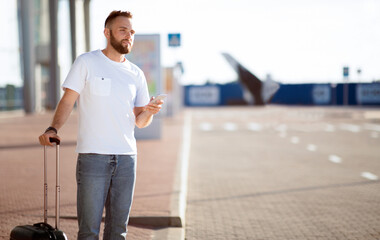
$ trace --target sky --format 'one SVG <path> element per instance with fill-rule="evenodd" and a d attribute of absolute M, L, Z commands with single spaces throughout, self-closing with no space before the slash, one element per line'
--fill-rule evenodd
<path fill-rule="evenodd" d="M 202 84 L 206 82 L 223 83 L 237 80 L 237 75 L 222 56 L 221 52 L 228 52 L 263 81 L 269 73 L 272 79 L 283 83 L 328 82 L 343 82 L 342 67 L 350 66 L 350 81 L 367 82 L 380 79 L 380 0 L 225 0 L 91 0 L 91 50 L 105 48 L 105 39 L 103 35 L 104 20 L 112 10 L 127 10 L 133 12 L 133 24 L 137 34 L 148 34 L 157 33 L 161 35 L 161 59 L 163 66 L 170 67 L 179 61 L 183 62 L 185 72 L 182 78 L 183 84 Z M 10 24 L 3 24 L 3 30 L 9 34 L 7 38 L 0 38 L 0 60 L 3 70 L 0 76 L 0 87 L 9 82 L 18 85 L 22 83 L 19 67 L 19 47 L 17 43 L 18 35 L 17 28 L 16 1 L 0 1 L 0 20 Z M 67 0 L 60 0 L 59 22 L 67 23 L 59 26 L 68 32 Z M 167 33 L 181 33 L 181 48 L 168 48 L 167 43 Z M 62 61 L 62 79 L 70 67 L 70 61 Z M 59 51 L 61 59 L 68 58 L 62 49 L 70 47 L 65 43 Z M 67 35 L 61 35 L 60 39 L 70 40 Z M 79 55 L 84 47 L 79 43 Z M 78 26 L 79 36 L 83 30 Z M 362 71 L 360 75 L 356 72 L 359 68 Z"/>
<path fill-rule="evenodd" d="M 221 52 L 228 52 L 261 79 L 265 79 L 269 73 L 274 80 L 285 83 L 314 82 L 343 82 L 342 67 L 350 66 L 350 81 L 368 82 L 380 78 L 380 1 L 376 0 L 251 0 L 133 0 L 92 0 L 91 17 L 93 19 L 91 28 L 92 34 L 92 48 L 96 49 L 104 46 L 104 39 L 102 32 L 104 21 L 110 11 L 115 9 L 128 10 L 134 14 L 134 27 L 138 33 L 160 33 L 162 38 L 162 63 L 167 66 L 173 65 L 176 61 L 182 61 L 185 71 L 183 82 L 187 84 L 202 84 L 207 81 L 221 83 L 233 81 L 238 77 L 222 56 Z M 167 33 L 181 33 L 182 45 L 179 49 L 167 48 Z M 356 73 L 361 68 L 361 74 Z"/>
<path fill-rule="evenodd" d="M 2 29 L 3 33 L 1 34 L 0 41 L 0 87 L 4 86 L 8 83 L 20 86 L 22 82 L 20 70 L 20 59 L 18 42 L 17 19 L 17 1 L 5 1 L 1 0 L 0 3 L 0 22 Z M 6 32 L 7 37 L 3 37 L 5 34 Z"/>

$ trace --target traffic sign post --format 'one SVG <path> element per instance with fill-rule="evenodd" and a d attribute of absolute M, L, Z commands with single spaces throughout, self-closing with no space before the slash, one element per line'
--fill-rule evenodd
<path fill-rule="evenodd" d="M 180 47 L 181 45 L 181 34 L 179 33 L 169 33 L 168 36 L 168 43 L 169 47 Z"/>
<path fill-rule="evenodd" d="M 344 93 L 343 100 L 343 105 L 348 105 L 349 95 L 348 83 L 349 79 L 348 76 L 349 78 L 349 67 L 345 66 L 346 67 L 343 67 L 344 86 L 344 91 L 343 89 Z"/>

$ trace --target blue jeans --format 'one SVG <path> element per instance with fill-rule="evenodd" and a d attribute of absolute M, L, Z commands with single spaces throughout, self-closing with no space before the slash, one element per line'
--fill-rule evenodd
<path fill-rule="evenodd" d="M 83 240 L 90 240 L 99 239 L 99 232 L 104 206 L 106 210 L 104 234 L 103 239 L 108 240 L 126 239 L 127 227 L 132 201 L 135 183 L 136 169 L 136 155 L 111 155 L 89 154 L 79 154 L 78 157 L 76 174 L 77 182 L 77 209 L 79 229 L 78 235 L 78 239 Z"/>

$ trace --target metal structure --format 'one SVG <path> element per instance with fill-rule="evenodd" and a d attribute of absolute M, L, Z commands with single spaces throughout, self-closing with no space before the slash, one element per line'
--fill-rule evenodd
<path fill-rule="evenodd" d="M 35 67 L 34 69 L 35 63 L 34 38 L 33 39 L 34 28 L 33 21 L 29 20 L 33 18 L 34 6 L 32 1 L 26 0 L 19 0 L 18 4 L 19 4 L 20 13 L 21 17 L 20 22 L 21 31 L 22 33 L 20 38 L 21 44 L 22 73 L 23 78 L 24 82 L 24 109 L 26 113 L 33 113 L 35 110 Z"/>
<path fill-rule="evenodd" d="M 24 109 L 26 113 L 33 113 L 36 109 L 36 91 L 38 91 L 35 86 L 36 81 L 35 70 L 37 62 L 36 57 L 36 52 L 45 58 L 43 63 L 49 65 L 49 78 L 46 89 L 47 97 L 46 102 L 44 107 L 48 109 L 54 109 L 60 100 L 60 84 L 58 58 L 58 28 L 57 24 L 58 20 L 58 0 L 38 1 L 22 0 L 18 0 L 20 31 L 20 40 L 23 78 L 24 86 Z M 35 29 L 34 22 L 36 8 L 43 6 L 44 4 L 48 4 L 49 18 L 48 17 L 49 25 L 49 34 L 50 40 L 47 46 L 35 44 Z M 72 0 L 67 0 L 69 4 L 71 51 L 72 61 L 74 61 L 77 55 L 76 46 L 77 39 L 76 32 L 77 21 L 76 17 L 76 4 L 80 1 Z M 85 30 L 85 50 L 90 51 L 90 43 L 89 38 L 90 32 L 89 28 L 90 16 L 89 10 L 90 0 L 85 0 L 81 1 L 84 6 L 84 17 L 83 21 Z"/>

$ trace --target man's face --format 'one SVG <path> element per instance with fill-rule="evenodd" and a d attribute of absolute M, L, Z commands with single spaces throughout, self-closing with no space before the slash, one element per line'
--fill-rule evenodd
<path fill-rule="evenodd" d="M 109 40 L 111 45 L 115 50 L 121 54 L 127 54 L 131 51 L 133 44 L 135 31 L 133 30 L 132 25 L 131 19 L 127 18 L 128 17 L 118 16 L 112 23 L 112 25 L 110 31 L 110 36 Z"/>

